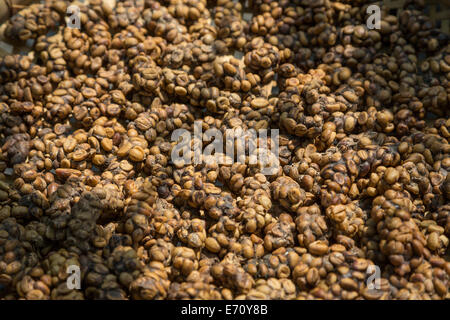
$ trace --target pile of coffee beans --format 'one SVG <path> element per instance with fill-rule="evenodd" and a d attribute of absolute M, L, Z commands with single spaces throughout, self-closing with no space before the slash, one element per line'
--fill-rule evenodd
<path fill-rule="evenodd" d="M 382 10 L 379 28 L 368 28 L 370 0 L 245 0 L 139 0 L 75 2 L 50 0 L 24 8 L 3 26 L 6 40 L 27 50 L 0 58 L 0 299 L 450 299 L 450 271 L 450 40 L 424 14 L 425 0 L 407 0 L 399 17 Z M 268 140 L 244 138 L 243 155 L 229 158 L 217 150 L 211 155 L 202 153 L 195 163 L 196 152 L 184 151 L 182 159 L 173 156 L 181 141 L 173 136 L 181 130 L 193 135 L 188 147 L 228 146 L 230 132 L 280 131 Z M 251 139 L 263 153 L 276 148 L 278 166 L 268 174 L 250 151 Z M 212 129 L 224 136 L 223 141 L 208 134 Z M 228 161 L 216 161 L 219 154 Z M 194 135 L 200 122 L 200 135 Z"/>

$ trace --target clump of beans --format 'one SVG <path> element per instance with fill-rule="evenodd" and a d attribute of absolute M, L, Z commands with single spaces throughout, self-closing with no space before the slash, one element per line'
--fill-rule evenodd
<path fill-rule="evenodd" d="M 449 247 L 450 227 L 450 41 L 423 13 L 423 1 L 407 0 L 401 14 L 395 17 L 382 7 L 380 29 L 367 28 L 367 4 L 360 1 L 299 0 L 295 1 L 169 0 L 128 0 L 115 3 L 97 0 L 78 4 L 80 29 L 67 24 L 69 0 L 50 0 L 26 7 L 4 24 L 4 37 L 15 46 L 26 46 L 26 52 L 0 57 L 0 299 L 450 299 L 450 272 Z M 179 128 L 196 133 L 196 121 L 201 121 L 202 132 L 189 145 L 212 146 L 213 138 L 206 131 L 213 128 L 224 135 L 223 148 L 230 146 L 227 138 L 243 137 L 243 156 L 232 159 L 220 151 L 189 164 L 195 154 L 187 152 L 181 161 L 172 157 L 178 143 L 171 138 Z M 254 161 L 256 152 L 277 148 L 279 166 L 267 174 L 262 163 Z M 245 137 L 246 130 L 279 130 L 278 141 Z M 71 280 L 69 269 L 80 270 L 79 288 L 67 285 Z"/>

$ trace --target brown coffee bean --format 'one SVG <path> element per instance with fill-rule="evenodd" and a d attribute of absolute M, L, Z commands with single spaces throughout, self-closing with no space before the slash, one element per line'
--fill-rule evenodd
<path fill-rule="evenodd" d="M 208 237 L 205 242 L 205 245 L 208 250 L 214 253 L 216 253 L 220 251 L 221 247 L 217 241 L 214 238 Z"/>
<path fill-rule="evenodd" d="M 263 108 L 267 106 L 268 105 L 268 101 L 266 99 L 262 98 L 256 98 L 251 101 L 251 106 L 257 109 Z"/>
<path fill-rule="evenodd" d="M 135 162 L 140 162 L 144 160 L 145 155 L 144 150 L 140 147 L 133 147 L 129 152 L 129 159 Z"/>
<path fill-rule="evenodd" d="M 323 255 L 327 253 L 328 251 L 328 245 L 322 241 L 320 240 L 319 240 L 310 244 L 308 248 L 311 253 L 317 255 Z"/>
<path fill-rule="evenodd" d="M 387 183 L 392 184 L 396 183 L 399 178 L 399 172 L 394 168 L 390 167 L 389 169 L 388 167 L 385 173 L 385 176 L 384 176 Z"/>

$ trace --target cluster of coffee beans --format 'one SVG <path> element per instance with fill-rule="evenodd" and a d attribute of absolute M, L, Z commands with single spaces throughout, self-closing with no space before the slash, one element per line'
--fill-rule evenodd
<path fill-rule="evenodd" d="M 4 35 L 10 42 L 28 46 L 27 52 L 0 57 L 0 299 L 449 299 L 450 275 L 449 241 L 450 233 L 450 41 L 424 14 L 425 0 L 407 0 L 399 17 L 383 10 L 378 30 L 367 27 L 369 0 L 246 0 L 124 0 L 112 5 L 101 0 L 92 0 L 88 3 L 48 0 L 25 8 L 6 23 Z M 276 144 L 279 166 L 268 175 L 250 153 L 221 163 L 203 153 L 197 163 L 173 158 L 173 151 L 178 145 L 172 136 L 178 128 L 193 133 L 199 120 L 203 131 L 191 141 L 191 146 L 212 144 L 209 128 L 222 133 L 280 129 Z M 262 140 L 256 138 L 257 150 L 268 151 Z M 68 13 L 69 5 L 79 8 Z"/>

